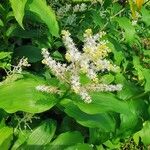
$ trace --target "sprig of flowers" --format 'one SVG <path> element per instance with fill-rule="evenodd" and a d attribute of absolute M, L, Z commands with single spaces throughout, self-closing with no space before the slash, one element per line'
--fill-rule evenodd
<path fill-rule="evenodd" d="M 107 57 L 111 51 L 107 45 L 108 41 L 102 39 L 103 37 L 106 33 L 104 32 L 100 32 L 96 34 L 93 34 L 91 29 L 87 29 L 85 32 L 84 37 L 84 43 L 83 47 L 82 52 L 78 50 L 78 49 L 73 41 L 73 40 L 70 36 L 72 35 L 67 31 L 63 30 L 62 33 L 62 39 L 65 46 L 67 50 L 65 57 L 69 64 L 70 65 L 64 64 L 59 63 L 61 62 L 56 62 L 50 55 L 47 49 L 43 48 L 42 50 L 42 54 L 44 58 L 42 62 L 46 65 L 57 78 L 61 81 L 65 82 L 70 85 L 72 91 L 77 94 L 80 95 L 83 100 L 87 103 L 91 103 L 93 101 L 92 100 L 89 93 L 93 91 L 99 92 L 103 92 L 107 91 L 110 92 L 119 91 L 123 88 L 121 84 L 114 85 L 112 84 L 108 85 L 103 83 L 102 84 L 98 76 L 98 72 L 111 71 L 115 72 L 119 69 L 118 68 L 117 66 L 112 64 L 107 58 Z M 56 93 L 57 90 L 52 89 L 48 86 L 43 85 L 41 86 L 37 86 L 36 89 L 43 92 L 54 93 Z M 82 84 L 80 81 L 80 75 L 82 74 L 88 77 L 90 81 L 86 84 Z"/>
<path fill-rule="evenodd" d="M 28 63 L 28 59 L 23 57 L 23 58 L 19 60 L 19 63 L 15 66 L 11 65 L 12 69 L 12 70 L 7 71 L 6 69 L 7 76 L 6 79 L 2 82 L 0 82 L 0 86 L 5 84 L 8 83 L 9 83 L 18 79 L 19 77 L 20 79 L 20 76 L 16 76 L 16 74 L 21 74 L 24 67 L 28 67 L 31 65 Z"/>
<path fill-rule="evenodd" d="M 14 66 L 12 72 L 11 70 L 11 74 L 17 73 L 21 73 L 22 71 L 23 66 L 24 67 L 28 67 L 31 65 L 28 63 L 28 59 L 23 57 L 22 60 L 21 58 L 17 66 Z"/>

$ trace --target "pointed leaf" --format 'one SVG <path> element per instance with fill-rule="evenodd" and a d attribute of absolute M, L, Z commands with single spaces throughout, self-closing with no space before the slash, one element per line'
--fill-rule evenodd
<path fill-rule="evenodd" d="M 40 148 L 44 147 L 44 145 L 48 144 L 50 142 L 54 135 L 56 130 L 56 122 L 52 120 L 48 120 L 46 121 L 41 125 L 34 130 L 28 138 L 24 145 L 20 147 L 24 149 L 32 149 L 32 150 L 37 148 L 38 147 L 42 147 Z"/>
<path fill-rule="evenodd" d="M 110 93 L 97 92 L 95 93 L 91 93 L 92 100 L 93 101 L 89 104 L 86 103 L 81 100 L 77 102 L 76 103 L 77 106 L 84 112 L 90 114 L 102 113 L 110 111 L 119 112 L 117 113 L 122 113 L 126 114 L 129 110 L 128 104 L 126 102 L 122 101 L 121 101 L 115 97 L 116 96 Z"/>
<path fill-rule="evenodd" d="M 65 100 L 61 102 L 61 105 L 65 107 L 65 110 L 64 110 L 67 114 L 68 115 L 73 118 L 80 124 L 86 127 L 94 128 L 98 128 L 102 129 L 102 130 L 107 132 L 108 131 L 114 131 L 115 127 L 115 119 L 114 121 L 113 117 L 106 113 L 92 114 L 94 115 L 88 114 L 82 111 L 75 105 L 69 100 L 65 99 Z"/>
<path fill-rule="evenodd" d="M 55 14 L 50 6 L 47 5 L 45 0 L 28 0 L 26 9 L 34 13 L 48 26 L 49 30 L 52 35 L 57 36 L 59 35 L 59 29 Z"/>
<path fill-rule="evenodd" d="M 13 128 L 11 128 L 4 126 L 6 127 L 0 128 L 0 150 L 8 150 L 10 145 L 11 145 L 11 141 L 13 137 Z"/>
<path fill-rule="evenodd" d="M 22 28 L 23 28 L 23 24 L 22 23 L 24 15 L 25 9 L 25 7 L 27 0 L 10 0 L 11 6 L 13 10 L 14 15 L 17 21 Z"/>
<path fill-rule="evenodd" d="M 62 150 L 66 147 L 71 146 L 69 145 L 73 145 L 77 143 L 83 143 L 84 141 L 84 140 L 80 132 L 76 131 L 70 132 L 71 131 L 67 132 L 61 134 L 52 142 L 46 147 L 46 150 L 52 149 L 53 150 L 58 150 L 58 149 Z"/>

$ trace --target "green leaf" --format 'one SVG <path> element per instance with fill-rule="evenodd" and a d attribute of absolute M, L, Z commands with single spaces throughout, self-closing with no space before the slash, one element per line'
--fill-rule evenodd
<path fill-rule="evenodd" d="M 107 74 L 100 77 L 102 78 L 100 79 L 102 83 L 109 84 L 111 84 L 114 80 L 114 76 L 111 74 Z"/>
<path fill-rule="evenodd" d="M 94 92 L 96 93 L 91 93 L 92 102 L 89 104 L 86 103 L 81 100 L 78 101 L 74 98 L 77 102 L 74 103 L 84 112 L 90 114 L 102 113 L 110 111 L 114 111 L 115 112 L 127 114 L 130 111 L 127 103 L 122 101 L 121 101 L 115 97 L 116 96 L 110 93 L 98 92 Z"/>
<path fill-rule="evenodd" d="M 141 136 L 141 140 L 144 144 L 145 145 L 150 145 L 150 121 L 146 121 L 144 124 L 143 128 L 141 128 L 143 129 L 138 132 L 134 134 L 133 138 L 136 139 L 138 138 L 138 140 Z"/>
<path fill-rule="evenodd" d="M 133 56 L 133 63 L 134 67 L 137 72 L 138 80 L 140 81 L 144 79 L 143 73 L 142 69 L 143 71 L 143 67 L 141 66 L 139 57 L 135 56 Z"/>
<path fill-rule="evenodd" d="M 11 128 L 4 126 L 6 127 L 0 128 L 0 150 L 8 150 L 10 145 L 11 145 L 11 141 L 13 137 L 13 128 Z"/>
<path fill-rule="evenodd" d="M 34 130 L 30 135 L 26 141 L 21 148 L 26 149 L 36 150 L 39 146 L 41 148 L 43 147 L 44 149 L 44 145 L 48 144 L 50 142 L 54 135 L 56 130 L 56 122 L 52 120 L 48 120 L 46 121 L 41 125 Z"/>
<path fill-rule="evenodd" d="M 71 102 L 71 100 L 64 99 L 61 103 L 61 105 L 65 107 L 65 110 L 64 110 L 68 115 L 69 116 L 73 118 L 80 124 L 86 127 L 93 128 L 100 128 L 102 130 L 107 132 L 108 131 L 114 131 L 115 125 L 115 121 L 113 117 L 106 113 L 98 114 L 93 114 L 95 115 L 88 114 L 80 110 L 77 106 L 72 103 L 74 102 Z"/>
<path fill-rule="evenodd" d="M 53 150 L 58 150 L 58 149 L 62 150 L 66 147 L 73 145 L 77 143 L 83 143 L 84 141 L 84 140 L 80 132 L 76 131 L 70 132 L 71 131 L 67 132 L 66 132 L 59 135 L 54 141 L 47 145 L 46 150 L 52 149 Z"/>
<path fill-rule="evenodd" d="M 49 30 L 51 34 L 55 36 L 59 36 L 59 29 L 55 14 L 50 6 L 47 5 L 45 0 L 28 0 L 26 10 L 28 10 L 34 13 L 47 25 Z"/>
<path fill-rule="evenodd" d="M 145 79 L 145 85 L 144 86 L 145 92 L 149 92 L 150 90 L 150 79 L 149 81 L 150 74 L 150 70 L 145 68 L 143 68 L 142 72 L 143 70 L 143 75 Z"/>
<path fill-rule="evenodd" d="M 119 150 L 121 146 L 121 144 L 117 138 L 116 141 L 111 141 L 109 140 L 104 143 L 103 143 L 108 149 L 113 150 L 117 150 L 115 149 Z"/>
<path fill-rule="evenodd" d="M 42 59 L 41 50 L 38 48 L 34 46 L 30 45 L 25 45 L 27 46 L 21 46 L 16 49 L 15 48 L 15 53 L 14 54 L 16 57 L 19 56 L 19 58 L 26 57 L 24 58 L 28 58 L 28 62 L 33 63 L 38 62 L 36 61 L 41 61 Z"/>
<path fill-rule="evenodd" d="M 148 116 L 148 107 L 142 98 L 141 100 L 139 99 L 135 99 L 137 100 L 132 100 L 128 101 L 129 107 L 130 105 L 130 110 L 131 110 L 129 115 L 121 114 L 120 115 L 120 125 L 116 132 L 118 136 L 123 137 L 123 138 L 131 135 L 141 129 L 142 125 L 142 118 L 143 120 L 146 119 Z"/>
<path fill-rule="evenodd" d="M 25 7 L 27 2 L 27 0 L 10 0 L 11 6 L 13 10 L 14 15 L 17 21 L 22 28 L 23 28 L 23 23 L 22 23 L 25 11 Z"/>
<path fill-rule="evenodd" d="M 91 9 L 91 13 L 94 24 L 95 22 L 95 26 L 97 26 L 102 27 L 104 24 L 104 22 L 101 16 L 100 16 L 98 11 L 92 10 Z"/>
<path fill-rule="evenodd" d="M 24 30 L 19 26 L 15 24 L 14 24 L 10 26 L 6 32 L 6 34 L 8 37 L 12 37 L 27 38 L 33 38 L 36 39 L 34 38 L 38 39 L 42 38 L 42 33 L 38 30 L 40 29 L 25 30 Z"/>
<path fill-rule="evenodd" d="M 65 149 L 66 150 L 93 150 L 93 146 L 88 144 L 83 144 L 79 143 L 73 146 L 71 146 Z"/>
<path fill-rule="evenodd" d="M 18 150 L 18 149 L 27 139 L 31 133 L 30 132 L 30 131 L 25 130 L 21 130 L 19 133 L 18 138 L 14 143 L 11 149 L 12 150 Z"/>
<path fill-rule="evenodd" d="M 110 139 L 111 135 L 111 133 L 109 132 L 105 132 L 102 130 L 98 128 L 90 128 L 89 131 L 89 142 L 95 145 L 99 145 L 105 142 L 109 139 Z"/>
<path fill-rule="evenodd" d="M 125 56 L 124 56 L 122 48 L 118 40 L 113 38 L 114 37 L 109 36 L 111 37 L 108 37 L 108 38 L 111 43 L 109 43 L 111 49 L 114 55 L 115 63 L 116 65 L 120 66 L 120 65 L 123 60 L 124 58 L 125 60 Z"/>
<path fill-rule="evenodd" d="M 3 21 L 0 19 L 0 27 L 3 27 L 4 25 Z"/>
<path fill-rule="evenodd" d="M 121 114 L 120 115 L 121 123 L 119 128 L 117 130 L 116 134 L 121 137 L 124 138 L 128 136 L 133 134 L 134 132 L 139 130 L 141 126 L 141 122 L 139 120 L 138 116 L 134 114 L 127 115 Z"/>
<path fill-rule="evenodd" d="M 142 67 L 140 63 L 140 61 L 139 57 L 134 56 L 133 59 L 133 61 L 134 67 L 137 72 L 137 74 L 139 81 L 142 80 L 146 79 L 145 80 L 145 85 L 144 86 L 145 92 L 149 92 L 150 90 L 150 82 L 149 78 L 150 74 L 150 70 Z"/>
<path fill-rule="evenodd" d="M 122 17 L 114 19 L 119 23 L 119 26 L 123 29 L 124 29 L 125 32 L 124 35 L 127 42 L 132 43 L 134 40 L 135 42 L 135 39 L 136 35 L 135 37 L 136 32 L 135 29 L 132 25 L 129 19 L 125 17 Z"/>
<path fill-rule="evenodd" d="M 57 101 L 55 96 L 52 94 L 48 94 L 40 92 L 36 90 L 36 86 L 45 84 L 45 80 L 44 79 L 37 76 L 31 75 L 24 75 L 24 77 L 19 79 L 15 81 L 13 81 L 1 83 L 0 90 L 0 108 L 3 108 L 6 112 L 11 113 L 13 113 L 17 111 L 23 111 L 31 113 L 37 113 L 45 111 L 49 109 L 55 105 Z M 11 79 L 12 81 L 12 76 Z"/>
<path fill-rule="evenodd" d="M 0 52 L 0 60 L 6 58 L 11 58 L 11 54 L 13 53 L 10 52 Z"/>
<path fill-rule="evenodd" d="M 133 83 L 128 80 L 126 80 L 126 79 L 122 74 L 118 73 L 116 76 L 116 81 L 117 83 L 121 83 L 123 85 L 123 89 L 121 91 L 117 92 L 118 99 L 119 98 L 123 100 L 126 100 L 131 98 L 132 97 L 136 96 L 142 93 L 143 91 L 140 89 Z"/>
<path fill-rule="evenodd" d="M 149 22 L 150 18 L 150 11 L 144 7 L 142 7 L 141 14 L 142 12 L 142 16 L 141 20 L 148 26 L 150 25 L 150 20 Z"/>

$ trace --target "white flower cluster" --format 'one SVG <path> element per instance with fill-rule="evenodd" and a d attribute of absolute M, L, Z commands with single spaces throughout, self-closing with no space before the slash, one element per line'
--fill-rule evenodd
<path fill-rule="evenodd" d="M 50 93 L 60 93 L 60 91 L 56 88 L 58 87 L 53 87 L 44 85 L 40 85 L 36 87 L 36 90 L 43 92 Z"/>
<path fill-rule="evenodd" d="M 66 5 L 61 7 L 61 8 L 58 9 L 56 13 L 58 17 L 62 17 L 68 12 L 71 10 L 71 4 L 66 4 Z"/>
<path fill-rule="evenodd" d="M 89 94 L 89 92 L 94 91 L 107 91 L 111 92 L 115 91 L 119 91 L 122 89 L 122 85 L 119 84 L 115 85 L 111 84 L 109 85 L 101 83 L 99 79 L 98 74 L 100 72 L 104 72 L 105 70 L 110 71 L 117 71 L 118 67 L 114 65 L 108 60 L 105 58 L 107 57 L 110 50 L 107 45 L 107 41 L 101 39 L 105 35 L 104 31 L 97 34 L 93 35 L 92 31 L 93 30 L 89 29 L 85 31 L 84 38 L 83 52 L 80 52 L 74 43 L 69 32 L 64 30 L 62 32 L 62 38 L 67 51 L 65 56 L 67 60 L 70 64 L 68 65 L 57 62 L 53 59 L 51 57 L 49 54 L 48 50 L 47 50 L 43 48 L 42 52 L 44 59 L 42 62 L 48 66 L 48 67 L 57 78 L 67 83 L 71 86 L 71 88 L 76 94 L 80 95 L 83 100 L 87 103 L 93 102 Z M 84 75 L 88 77 L 89 79 L 89 83 L 83 85 L 80 81 L 80 75 Z M 40 91 L 49 92 L 49 87 L 43 86 L 39 86 L 35 88 Z"/>
<path fill-rule="evenodd" d="M 19 73 L 23 72 L 22 71 L 23 66 L 24 67 L 28 67 L 31 65 L 28 63 L 28 59 L 27 58 L 24 58 L 20 59 L 20 60 L 17 66 L 14 66 L 14 67 L 12 71 L 10 71 L 10 74 Z"/>
<path fill-rule="evenodd" d="M 73 7 L 73 12 L 82 12 L 86 10 L 87 9 L 87 5 L 84 3 L 80 4 L 81 5 L 78 4 Z"/>
<path fill-rule="evenodd" d="M 87 10 L 87 5 L 84 3 L 80 3 L 82 4 L 77 4 L 74 6 L 70 5 L 72 4 L 67 4 L 64 6 L 60 7 L 57 11 L 57 13 L 56 13 L 59 18 L 63 17 L 66 13 L 70 12 L 74 13 L 78 12 L 82 12 L 86 10 Z"/>

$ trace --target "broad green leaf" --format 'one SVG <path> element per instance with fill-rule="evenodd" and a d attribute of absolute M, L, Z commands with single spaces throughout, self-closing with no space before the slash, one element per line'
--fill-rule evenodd
<path fill-rule="evenodd" d="M 67 132 L 61 134 L 52 142 L 46 146 L 46 150 L 52 149 L 53 150 L 60 150 L 58 149 L 62 150 L 67 147 L 78 143 L 83 143 L 84 141 L 84 140 L 80 132 L 76 131 L 70 132 L 71 131 Z"/>
<path fill-rule="evenodd" d="M 144 144 L 145 145 L 150 145 L 150 121 L 146 121 L 143 126 L 143 127 L 139 132 L 135 133 L 133 137 L 134 139 L 138 139 L 141 138 L 141 140 Z"/>
<path fill-rule="evenodd" d="M 93 146 L 88 144 L 83 144 L 79 143 L 73 146 L 71 146 L 65 149 L 66 150 L 93 150 Z"/>
<path fill-rule="evenodd" d="M 31 113 L 37 113 L 45 111 L 49 109 L 55 105 L 57 101 L 55 96 L 52 94 L 48 94 L 40 92 L 36 90 L 36 86 L 45 84 L 45 80 L 44 79 L 37 76 L 31 75 L 24 75 L 24 77 L 17 79 L 19 80 L 7 82 L 6 81 L 0 84 L 0 108 L 4 109 L 5 111 L 9 113 L 13 113 L 17 111 L 23 111 Z M 12 76 L 11 79 L 12 80 L 13 80 Z"/>
<path fill-rule="evenodd" d="M 139 130 L 141 126 L 141 122 L 138 117 L 137 115 L 131 113 L 130 115 L 120 114 L 121 123 L 119 128 L 118 128 L 116 133 L 117 135 L 118 136 L 124 138 L 128 136 L 133 134 L 134 132 Z"/>
<path fill-rule="evenodd" d="M 82 111 L 75 105 L 69 100 L 66 99 L 61 102 L 61 105 L 65 107 L 65 110 L 64 110 L 67 114 L 69 116 L 73 118 L 80 124 L 86 127 L 93 128 L 98 128 L 102 129 L 102 130 L 107 132 L 108 131 L 114 131 L 115 125 L 115 121 L 113 117 L 106 113 L 93 114 L 92 116 L 92 114 L 88 114 Z"/>
<path fill-rule="evenodd" d="M 52 120 L 48 120 L 46 121 L 41 125 L 34 130 L 33 131 L 28 138 L 21 148 L 23 149 L 27 149 L 30 150 L 28 149 L 34 150 L 35 148 L 35 150 L 39 147 L 41 148 L 43 147 L 44 149 L 44 145 L 48 144 L 50 142 L 54 135 L 56 130 L 56 122 Z"/>
<path fill-rule="evenodd" d="M 38 48 L 34 46 L 30 45 L 24 45 L 26 46 L 21 46 L 16 49 L 15 48 L 15 53 L 14 54 L 16 57 L 19 56 L 19 58 L 26 57 L 24 58 L 28 58 L 29 63 L 33 63 L 39 61 L 43 60 L 42 59 L 41 50 Z"/>
<path fill-rule="evenodd" d="M 59 36 L 59 29 L 55 14 L 50 6 L 47 5 L 45 0 L 28 0 L 26 10 L 28 10 L 34 13 L 47 25 L 49 30 L 51 34 L 55 36 Z"/>
<path fill-rule="evenodd" d="M 125 38 L 127 42 L 132 43 L 134 40 L 135 42 L 136 35 L 135 37 L 136 32 L 134 27 L 132 25 L 129 19 L 125 17 L 122 17 L 114 19 L 119 23 L 119 26 L 123 29 L 124 29 L 125 32 L 124 33 Z"/>
<path fill-rule="evenodd" d="M 84 112 L 90 114 L 94 114 L 107 112 L 112 111 L 120 113 L 122 113 L 126 114 L 130 111 L 127 103 L 116 98 L 114 94 L 101 92 L 94 92 L 96 93 L 91 93 L 92 102 L 89 104 L 88 104 L 84 102 L 82 101 L 84 100 L 80 100 L 74 103 Z M 74 100 L 76 100 L 75 97 Z"/>
<path fill-rule="evenodd" d="M 11 145 L 11 141 L 13 137 L 13 128 L 10 128 L 5 126 L 5 127 L 0 128 L 0 150 L 8 150 L 10 145 Z"/>
<path fill-rule="evenodd" d="M 13 10 L 14 14 L 15 17 L 20 26 L 23 28 L 23 23 L 22 23 L 25 11 L 25 7 L 27 2 L 27 0 L 10 0 L 11 6 Z"/>

